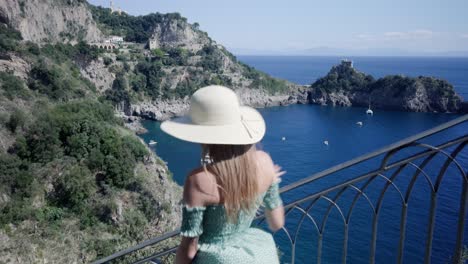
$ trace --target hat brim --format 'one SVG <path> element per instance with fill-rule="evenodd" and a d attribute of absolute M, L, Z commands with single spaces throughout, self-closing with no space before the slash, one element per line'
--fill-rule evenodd
<path fill-rule="evenodd" d="M 258 142 L 263 138 L 266 128 L 264 120 L 260 113 L 256 109 L 245 106 L 241 106 L 240 109 L 242 120 L 235 124 L 223 125 L 202 125 L 194 124 L 188 116 L 181 117 L 166 121 L 161 124 L 161 129 L 168 134 L 176 138 L 189 142 L 205 144 L 221 144 L 236 145 L 253 144 Z"/>

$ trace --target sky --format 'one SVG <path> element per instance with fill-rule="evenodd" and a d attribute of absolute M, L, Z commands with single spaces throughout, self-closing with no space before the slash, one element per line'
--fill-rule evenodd
<path fill-rule="evenodd" d="M 468 0 L 329 0 L 325 1 L 309 0 L 196 0 L 114 0 L 114 5 L 133 15 L 142 15 L 154 12 L 164 13 L 178 12 L 191 23 L 198 22 L 201 29 L 207 32 L 215 40 L 237 54 L 300 54 L 304 53 L 328 55 L 336 54 L 359 55 L 407 55 L 468 54 Z M 110 0 L 88 0 L 92 4 L 109 7 Z"/>

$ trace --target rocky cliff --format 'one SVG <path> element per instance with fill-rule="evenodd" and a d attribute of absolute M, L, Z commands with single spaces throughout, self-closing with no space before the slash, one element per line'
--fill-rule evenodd
<path fill-rule="evenodd" d="M 313 83 L 309 92 L 309 99 L 311 103 L 324 105 L 343 106 L 370 106 L 376 109 L 388 109 L 421 112 L 463 112 L 462 104 L 463 100 L 455 91 L 452 85 L 447 82 L 447 81 L 432 77 L 408 77 L 399 75 L 387 76 L 376 80 L 371 76 L 360 72 L 353 68 L 350 62 L 343 61 L 340 65 L 334 66 L 326 76 Z"/>
<path fill-rule="evenodd" d="M 84 1 L 51 0 L 21 1 L 0 0 L 0 263 L 88 263 L 176 228 L 180 223 L 180 204 L 182 188 L 172 181 L 170 172 L 164 162 L 153 154 L 133 132 L 125 128 L 120 118 L 116 118 L 114 110 L 105 97 L 105 91 L 112 88 L 115 78 L 122 73 L 112 70 L 125 66 L 116 53 L 107 53 L 80 40 L 91 42 L 100 39 L 100 33 L 91 15 L 88 4 Z M 111 66 L 106 63 L 105 57 L 112 60 Z M 134 67 L 131 61 L 125 62 Z"/>
<path fill-rule="evenodd" d="M 134 45 L 130 47 L 128 53 L 120 53 L 116 58 L 111 54 L 107 56 L 113 59 L 109 69 L 127 80 L 128 84 L 117 93 L 126 95 L 120 97 L 114 105 L 126 115 L 134 115 L 156 120 L 164 120 L 171 117 L 183 114 L 188 109 L 188 97 L 198 88 L 212 84 L 224 85 L 233 89 L 238 93 L 243 104 L 259 107 L 300 103 L 307 103 L 307 94 L 305 88 L 286 81 L 273 78 L 242 63 L 221 45 L 210 38 L 207 33 L 199 30 L 197 23 L 191 24 L 177 13 L 169 14 L 152 14 L 137 17 L 112 13 L 109 9 L 98 7 L 90 7 L 99 26 L 104 31 L 114 34 L 119 33 L 127 40 L 141 43 L 147 46 L 145 50 Z M 99 77 L 103 71 L 102 64 L 91 64 L 83 71 L 91 74 L 85 75 L 98 87 L 103 87 L 104 92 L 115 94 L 115 87 L 108 83 L 103 85 L 102 80 L 107 78 Z M 134 54 L 145 54 L 144 59 Z"/>
<path fill-rule="evenodd" d="M 0 0 L 0 22 L 9 24 L 12 27 L 20 32 L 24 40 L 28 40 L 38 43 L 63 42 L 68 42 L 75 43 L 81 40 L 89 42 L 95 42 L 100 40 L 102 36 L 101 32 L 96 25 L 87 6 L 86 1 L 80 0 Z"/>

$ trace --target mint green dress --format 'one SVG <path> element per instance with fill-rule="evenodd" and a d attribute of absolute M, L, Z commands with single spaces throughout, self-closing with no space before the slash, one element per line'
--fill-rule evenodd
<path fill-rule="evenodd" d="M 271 233 L 250 226 L 255 216 L 255 211 L 251 212 L 240 211 L 236 223 L 232 223 L 228 222 L 225 210 L 223 205 L 212 205 L 204 207 L 188 207 L 184 206 L 182 209 L 183 215 L 181 230 L 181 235 L 185 237 L 199 237 L 198 244 L 198 251 L 193 263 L 216 264 L 239 264 L 243 263 L 254 264 L 272 264 L 279 263 L 277 250 Z M 278 183 L 273 183 L 268 190 L 259 197 L 259 201 L 263 201 L 265 208 L 271 210 L 283 204 L 279 194 Z"/>

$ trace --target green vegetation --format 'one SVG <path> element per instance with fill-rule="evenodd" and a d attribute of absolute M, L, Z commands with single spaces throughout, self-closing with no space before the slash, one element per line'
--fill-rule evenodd
<path fill-rule="evenodd" d="M 22 40 L 21 34 L 17 31 L 13 29 L 9 28 L 11 27 L 0 26 L 0 54 L 1 54 L 8 51 L 16 51 L 18 46 L 18 41 Z"/>
<path fill-rule="evenodd" d="M 318 88 L 323 89 L 327 92 L 346 91 L 361 91 L 365 92 L 370 90 L 370 86 L 374 81 L 373 77 L 357 71 L 353 68 L 348 66 L 344 64 L 339 64 L 341 65 L 334 66 L 325 77 L 322 77 L 312 84 L 312 88 Z"/>
<path fill-rule="evenodd" d="M 283 93 L 288 91 L 288 87 L 285 81 L 279 79 L 273 78 L 265 73 L 261 72 L 250 66 L 243 63 L 239 62 L 243 68 L 244 72 L 243 72 L 245 77 L 252 80 L 251 88 L 262 88 L 271 94 L 274 94 L 278 92 Z"/>
<path fill-rule="evenodd" d="M 11 114 L 9 119 L 7 123 L 6 122 L 6 126 L 12 133 L 16 133 L 16 130 L 19 128 L 23 128 L 25 124 L 26 118 L 24 112 L 19 109 L 15 109 L 13 113 Z"/>
<path fill-rule="evenodd" d="M 16 32 L 0 25 L 0 56 L 7 59 L 16 56 L 24 60 L 30 67 L 29 75 L 25 79 L 6 72 L 0 72 L 0 125 L 0 136 L 9 135 L 5 138 L 14 142 L 9 149 L 0 153 L 0 229 L 8 234 L 12 240 L 18 241 L 27 236 L 30 243 L 40 248 L 71 235 L 77 235 L 76 242 L 82 255 L 96 257 L 103 257 L 144 238 L 150 224 L 159 217 L 161 210 L 168 210 L 168 205 L 157 207 L 165 202 L 156 200 L 155 190 L 149 190 L 148 183 L 153 175 L 141 175 L 142 168 L 137 173 L 137 169 L 148 156 L 149 152 L 136 136 L 122 128 L 122 120 L 115 117 L 113 105 L 130 99 L 127 77 L 123 75 L 116 79 L 111 90 L 100 97 L 93 84 L 81 75 L 80 68 L 102 55 L 102 51 L 83 42 L 74 46 L 67 44 L 47 44 L 41 47 L 32 43 L 20 41 L 22 37 Z M 107 66 L 117 66 L 118 72 L 130 71 L 130 65 L 126 63 L 127 58 L 122 55 L 116 64 L 107 56 Z M 126 197 L 128 204 L 119 209 L 117 202 Z M 140 77 L 132 79 L 137 84 Z M 20 226 L 32 226 L 29 230 Z M 99 237 L 103 233 L 108 237 Z"/>
<path fill-rule="evenodd" d="M 178 13 L 171 13 L 167 14 L 153 13 L 142 16 L 133 16 L 126 14 L 121 14 L 111 13 L 111 9 L 98 6 L 88 5 L 91 11 L 94 19 L 102 28 L 103 31 L 110 35 L 115 35 L 124 36 L 124 40 L 131 42 L 146 43 L 152 33 L 151 31 L 155 24 L 171 20 L 178 20 L 184 23 L 188 21 Z"/>
<path fill-rule="evenodd" d="M 0 72 L 0 92 L 2 92 L 3 96 L 4 96 L 10 100 L 17 97 L 19 98 L 26 99 L 30 94 L 25 84 L 21 79 L 17 77 L 12 74 L 4 72 Z"/>
<path fill-rule="evenodd" d="M 117 127 L 120 122 L 115 117 L 111 106 L 92 100 L 82 100 L 39 108 L 32 122 L 23 134 L 17 136 L 16 142 L 9 152 L 0 154 L 0 191 L 11 199 L 0 208 L 0 228 L 4 228 L 11 223 L 19 223 L 23 221 L 34 221 L 47 232 L 53 232 L 53 229 L 72 219 L 79 219 L 80 228 L 92 230 L 98 228 L 108 232 L 121 234 L 122 230 L 115 227 L 110 215 L 116 211 L 113 193 L 123 190 L 133 191 L 138 190 L 145 190 L 145 186 L 134 173 L 135 166 L 149 154 L 147 150 L 135 136 L 122 134 Z M 126 224 L 121 227 L 128 231 L 125 236 L 121 236 L 120 241 L 140 239 L 142 235 L 140 231 L 153 219 L 157 217 L 158 211 L 154 210 L 155 201 L 151 193 L 142 191 L 139 197 L 140 202 L 133 210 L 125 213 Z M 99 255 L 104 255 L 116 250 L 117 244 L 100 252 L 98 247 L 88 250 L 97 250 Z M 42 200 L 40 207 L 32 205 Z"/>

